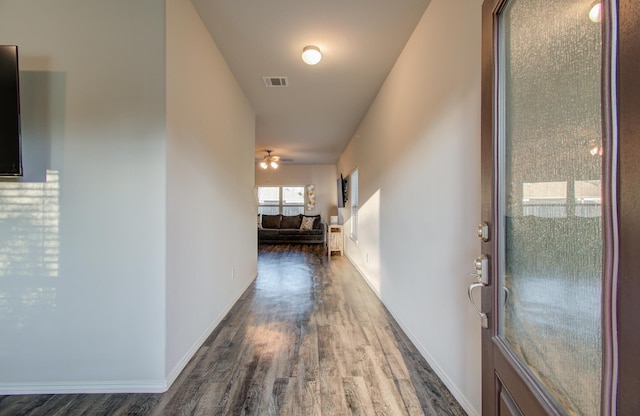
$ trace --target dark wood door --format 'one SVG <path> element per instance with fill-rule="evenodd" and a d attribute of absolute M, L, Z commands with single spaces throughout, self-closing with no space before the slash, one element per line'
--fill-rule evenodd
<path fill-rule="evenodd" d="M 483 7 L 482 96 L 482 217 L 487 229 L 478 228 L 485 264 L 478 258 L 478 281 L 469 287 L 481 289 L 483 415 L 579 414 L 584 415 L 640 414 L 639 338 L 637 328 L 640 279 L 640 24 L 637 0 L 604 0 L 597 4 L 591 0 L 485 0 Z"/>

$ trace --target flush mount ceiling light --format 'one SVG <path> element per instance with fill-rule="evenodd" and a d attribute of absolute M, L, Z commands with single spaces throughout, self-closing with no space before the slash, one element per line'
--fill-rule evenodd
<path fill-rule="evenodd" d="M 602 5 L 600 1 L 595 1 L 592 5 L 589 12 L 589 17 L 591 21 L 595 23 L 599 23 L 601 21 L 602 13 Z"/>
<path fill-rule="evenodd" d="M 320 62 L 322 55 L 319 48 L 313 45 L 310 45 L 303 48 L 302 59 L 306 64 L 310 65 L 314 65 Z"/>
<path fill-rule="evenodd" d="M 264 169 L 268 169 L 270 167 L 274 169 L 277 169 L 279 165 L 278 162 L 280 161 L 280 157 L 271 155 L 272 150 L 266 150 L 267 153 L 268 154 L 264 156 L 263 160 L 260 164 L 260 167 Z"/>

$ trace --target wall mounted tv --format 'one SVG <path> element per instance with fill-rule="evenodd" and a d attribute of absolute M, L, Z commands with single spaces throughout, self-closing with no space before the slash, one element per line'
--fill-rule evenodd
<path fill-rule="evenodd" d="M 18 46 L 10 46 L 0 45 L 0 176 L 22 176 L 21 135 L 19 81 L 18 54 Z"/>
<path fill-rule="evenodd" d="M 338 208 L 344 208 L 348 198 L 347 197 L 347 187 L 348 181 L 345 177 L 344 179 L 341 173 L 340 178 L 337 179 L 337 202 Z"/>

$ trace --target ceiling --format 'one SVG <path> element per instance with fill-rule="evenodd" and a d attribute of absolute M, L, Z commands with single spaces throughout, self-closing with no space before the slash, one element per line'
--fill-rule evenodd
<path fill-rule="evenodd" d="M 272 149 L 274 154 L 298 164 L 334 164 L 355 132 L 371 103 L 421 17 L 430 0 L 191 0 L 256 113 L 256 160 L 261 159 L 267 149 Z M 301 60 L 302 48 L 308 45 L 317 45 L 323 53 L 323 60 L 315 66 L 309 66 Z M 263 76 L 288 78 L 288 87 L 265 87 Z"/>

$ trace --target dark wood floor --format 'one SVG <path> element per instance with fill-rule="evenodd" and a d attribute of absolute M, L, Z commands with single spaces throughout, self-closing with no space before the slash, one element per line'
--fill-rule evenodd
<path fill-rule="evenodd" d="M 319 246 L 281 246 L 260 246 L 258 277 L 196 354 L 168 392 L 161 394 L 116 394 L 0 396 L 0 415 L 296 415 L 465 415 L 465 413 L 346 258 L 333 256 L 330 262 Z"/>

